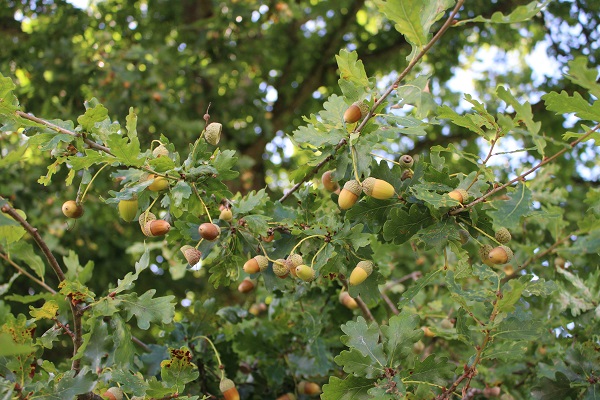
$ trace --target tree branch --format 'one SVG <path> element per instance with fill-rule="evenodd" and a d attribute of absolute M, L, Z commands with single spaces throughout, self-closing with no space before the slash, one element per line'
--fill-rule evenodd
<path fill-rule="evenodd" d="M 49 286 L 44 282 L 38 279 L 15 263 L 12 259 L 9 258 L 7 254 L 0 252 L 0 257 L 6 261 L 17 270 L 20 274 L 24 275 L 39 285 L 52 294 L 56 294 L 57 293 L 54 289 Z"/>

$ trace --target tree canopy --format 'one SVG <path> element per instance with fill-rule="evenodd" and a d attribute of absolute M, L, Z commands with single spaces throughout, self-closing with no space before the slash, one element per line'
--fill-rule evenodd
<path fill-rule="evenodd" d="M 170 399 L 303 399 L 320 394 L 322 399 L 596 399 L 599 391 L 600 197 L 598 170 L 600 5 L 597 1 L 364 0 L 316 1 L 104 0 L 80 9 L 65 1 L 8 1 L 0 11 L 0 288 L 0 394 L 6 399 Z"/>

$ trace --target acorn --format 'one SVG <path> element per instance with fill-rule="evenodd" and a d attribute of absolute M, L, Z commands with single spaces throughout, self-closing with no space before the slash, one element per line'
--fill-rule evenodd
<path fill-rule="evenodd" d="M 162 144 L 161 144 L 155 148 L 152 152 L 153 156 L 156 158 L 158 158 L 162 156 L 168 156 L 169 152 L 167 148 Z"/>
<path fill-rule="evenodd" d="M 406 170 L 404 170 L 401 176 L 401 180 L 403 181 L 409 179 L 410 179 L 414 176 L 414 172 L 412 170 L 408 169 Z"/>
<path fill-rule="evenodd" d="M 510 241 L 512 237 L 510 233 L 507 228 L 503 227 L 502 227 L 495 232 L 495 237 L 498 242 L 502 244 L 506 244 Z"/>
<path fill-rule="evenodd" d="M 118 387 L 110 387 L 106 392 L 102 394 L 102 398 L 103 397 L 109 400 L 122 400 L 123 398 L 123 391 Z"/>
<path fill-rule="evenodd" d="M 156 220 L 156 216 L 153 213 L 149 212 L 142 212 L 139 217 L 138 220 L 140 224 L 141 227 L 145 226 L 148 221 Z"/>
<path fill-rule="evenodd" d="M 409 155 L 402 155 L 399 162 L 401 167 L 402 168 L 406 168 L 404 169 L 412 168 L 414 161 L 413 157 Z"/>
<path fill-rule="evenodd" d="M 205 132 L 205 139 L 209 144 L 213 145 L 217 145 L 219 142 L 222 129 L 222 123 L 213 122 L 207 125 Z"/>
<path fill-rule="evenodd" d="M 268 266 L 268 260 L 265 256 L 257 255 L 246 262 L 243 267 L 244 271 L 249 274 L 253 274 L 264 271 Z"/>
<path fill-rule="evenodd" d="M 213 241 L 217 239 L 219 237 L 220 233 L 220 228 L 219 226 L 212 223 L 203 223 L 198 227 L 198 231 L 201 237 L 209 241 Z"/>
<path fill-rule="evenodd" d="M 120 217 L 126 222 L 130 222 L 134 220 L 138 210 L 138 199 L 134 197 L 134 198 L 127 200 L 120 200 L 118 204 L 118 209 Z"/>
<path fill-rule="evenodd" d="M 357 101 L 352 104 L 345 112 L 343 118 L 345 123 L 354 123 L 360 120 L 365 117 L 369 110 L 369 105 L 362 101 Z"/>
<path fill-rule="evenodd" d="M 373 269 L 373 262 L 369 261 L 360 261 L 356 266 L 351 273 L 349 280 L 349 285 L 354 286 L 358 285 L 361 283 L 372 273 Z"/>
<path fill-rule="evenodd" d="M 504 272 L 506 276 L 510 276 L 515 272 L 513 266 L 509 264 L 503 267 L 503 272 Z"/>
<path fill-rule="evenodd" d="M 224 396 L 225 400 L 239 400 L 240 398 L 238 391 L 233 381 L 227 378 L 223 378 L 220 382 L 219 386 L 220 390 Z"/>
<path fill-rule="evenodd" d="M 73 200 L 69 200 L 65 202 L 64 202 L 62 206 L 62 211 L 65 216 L 69 218 L 77 219 L 81 217 L 84 213 L 84 210 L 82 205 Z"/>
<path fill-rule="evenodd" d="M 298 383 L 297 387 L 298 393 L 303 394 L 309 395 L 309 396 L 321 394 L 321 387 L 317 383 L 306 381 L 302 381 Z"/>
<path fill-rule="evenodd" d="M 491 266 L 492 264 L 489 260 L 489 255 L 490 251 L 494 248 L 490 245 L 488 244 L 484 244 L 486 245 L 481 246 L 478 251 L 481 259 L 486 265 Z"/>
<path fill-rule="evenodd" d="M 353 310 L 358 308 L 358 304 L 355 299 L 351 297 L 349 293 L 346 291 L 341 291 L 339 295 L 339 302 L 349 309 Z"/>
<path fill-rule="evenodd" d="M 513 253 L 511 249 L 504 245 L 491 249 L 488 255 L 488 259 L 491 263 L 496 264 L 506 264 L 507 262 L 511 261 L 513 257 Z"/>
<path fill-rule="evenodd" d="M 286 260 L 282 259 L 277 259 L 273 264 L 273 272 L 280 278 L 284 278 L 288 276 L 289 270 L 288 265 L 286 265 Z"/>
<path fill-rule="evenodd" d="M 153 181 L 148 187 L 148 189 L 152 191 L 157 192 L 165 190 L 169 188 L 169 184 L 168 180 L 164 177 L 156 175 L 150 175 L 148 179 L 149 180 L 153 180 Z"/>
<path fill-rule="evenodd" d="M 275 234 L 271 233 L 266 236 L 262 236 L 261 239 L 263 241 L 267 243 L 269 243 L 273 241 L 274 239 L 274 235 Z"/>
<path fill-rule="evenodd" d="M 362 190 L 361 185 L 355 180 L 350 180 L 344 184 L 344 186 L 339 195 L 338 200 L 338 205 L 342 210 L 346 210 L 352 207 L 356 202 Z"/>
<path fill-rule="evenodd" d="M 293 393 L 289 392 L 289 393 L 284 394 L 278 397 L 276 400 L 296 400 L 296 396 Z"/>
<path fill-rule="evenodd" d="M 248 293 L 254 289 L 257 282 L 249 278 L 245 278 L 239 285 L 237 290 L 241 293 Z"/>
<path fill-rule="evenodd" d="M 202 254 L 200 251 L 193 247 L 189 245 L 185 245 L 180 248 L 180 250 L 183 254 L 189 265 L 193 266 L 195 265 L 200 261 Z"/>
<path fill-rule="evenodd" d="M 146 236 L 151 237 L 162 236 L 169 232 L 171 226 L 167 221 L 158 219 L 149 221 L 142 227 L 142 231 Z"/>
<path fill-rule="evenodd" d="M 309 266 L 303 264 L 298 266 L 295 269 L 297 277 L 301 279 L 306 282 L 310 282 L 314 280 L 315 278 L 315 272 L 313 268 Z"/>
<path fill-rule="evenodd" d="M 232 211 L 231 210 L 226 208 L 220 212 L 219 219 L 229 222 L 233 219 Z"/>
<path fill-rule="evenodd" d="M 339 184 L 335 181 L 333 179 L 332 175 L 333 171 L 330 170 L 323 173 L 321 179 L 324 187 L 327 191 L 332 192 L 339 190 Z"/>
<path fill-rule="evenodd" d="M 459 203 L 463 204 L 468 200 L 469 196 L 466 190 L 462 189 L 455 189 L 448 193 L 448 196 L 454 200 L 459 202 Z"/>
<path fill-rule="evenodd" d="M 560 269 L 564 269 L 566 264 L 566 260 L 562 257 L 559 256 L 554 259 L 554 263 L 555 267 Z"/>
<path fill-rule="evenodd" d="M 458 233 L 459 235 L 459 239 L 461 243 L 461 244 L 465 244 L 469 241 L 470 237 L 470 233 L 467 230 L 463 229 L 459 229 Z"/>
<path fill-rule="evenodd" d="M 424 345 L 423 341 L 420 340 L 416 342 L 413 345 L 412 349 L 413 353 L 417 354 L 421 354 L 425 348 L 425 343 Z"/>
<path fill-rule="evenodd" d="M 362 183 L 362 191 L 369 196 L 374 198 L 383 200 L 391 198 L 395 192 L 394 187 L 386 181 L 370 177 L 365 179 Z"/>
<path fill-rule="evenodd" d="M 449 319 L 447 318 L 443 318 L 440 323 L 440 327 L 444 329 L 450 329 L 454 328 L 454 323 Z"/>

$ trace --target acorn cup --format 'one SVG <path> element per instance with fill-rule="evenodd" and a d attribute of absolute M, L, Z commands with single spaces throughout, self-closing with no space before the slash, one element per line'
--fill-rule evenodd
<path fill-rule="evenodd" d="M 185 245 L 180 248 L 180 250 L 183 254 L 189 265 L 193 266 L 195 265 L 201 260 L 202 254 L 201 252 L 192 246 L 188 245 Z"/>
<path fill-rule="evenodd" d="M 152 152 L 153 156 L 156 158 L 158 158 L 164 156 L 168 156 L 169 152 L 167 148 L 162 144 L 161 144 L 155 148 Z"/>
<path fill-rule="evenodd" d="M 219 388 L 223 395 L 225 399 L 226 400 L 239 400 L 240 398 L 238 391 L 233 381 L 227 378 L 223 378 L 220 382 Z"/>
<path fill-rule="evenodd" d="M 503 227 L 502 227 L 495 232 L 495 237 L 498 242 L 502 244 L 505 244 L 509 242 L 512 238 L 512 237 L 510 233 L 507 228 Z"/>
<path fill-rule="evenodd" d="M 364 118 L 369 110 L 369 105 L 362 101 L 357 101 L 352 104 L 344 113 L 343 118 L 345 123 L 354 123 Z"/>
<path fill-rule="evenodd" d="M 222 129 L 222 123 L 213 122 L 209 124 L 206 128 L 204 137 L 207 142 L 212 145 L 217 145 L 219 142 Z"/>
<path fill-rule="evenodd" d="M 393 197 L 395 192 L 394 188 L 391 184 L 384 180 L 368 177 L 362 183 L 362 189 L 365 194 L 376 199 L 384 200 Z"/>
<path fill-rule="evenodd" d="M 346 210 L 352 207 L 357 201 L 362 191 L 361 185 L 355 180 L 350 180 L 344 184 L 344 186 L 339 195 L 338 200 L 338 205 L 342 210 Z"/>
<path fill-rule="evenodd" d="M 254 274 L 266 270 L 268 266 L 268 259 L 264 256 L 258 255 L 248 260 L 244 265 L 243 269 L 246 273 L 250 274 Z"/>
<path fill-rule="evenodd" d="M 282 259 L 277 259 L 273 264 L 273 271 L 278 277 L 283 279 L 284 278 L 288 276 L 289 272 L 289 268 L 286 262 L 286 260 Z"/>
<path fill-rule="evenodd" d="M 122 400 L 123 398 L 123 391 L 118 387 L 110 387 L 107 391 L 102 394 L 102 397 L 109 400 Z"/>
<path fill-rule="evenodd" d="M 360 261 L 352 271 L 349 279 L 349 283 L 352 287 L 360 284 L 365 281 L 368 276 L 370 276 L 373 270 L 373 261 Z"/>
<path fill-rule="evenodd" d="M 494 264 L 489 261 L 489 255 L 490 251 L 494 248 L 490 245 L 488 244 L 484 244 L 486 245 L 481 246 L 478 251 L 482 262 L 488 266 L 492 266 Z"/>

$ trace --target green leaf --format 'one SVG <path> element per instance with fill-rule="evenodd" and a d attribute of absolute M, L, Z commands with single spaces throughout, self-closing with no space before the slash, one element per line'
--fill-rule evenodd
<path fill-rule="evenodd" d="M 121 389 L 125 392 L 130 393 L 135 393 L 139 395 L 145 393 L 149 386 L 140 372 L 133 374 L 131 371 L 122 369 L 116 369 L 112 371 L 112 379 L 120 384 Z"/>
<path fill-rule="evenodd" d="M 532 194 L 531 190 L 522 182 L 519 182 L 516 187 L 508 190 L 509 200 L 496 200 L 492 202 L 488 202 L 488 204 L 492 203 L 496 210 L 490 211 L 489 214 L 499 226 L 503 226 L 510 230 L 516 230 L 520 225 L 521 217 L 527 216 L 531 214 Z"/>
<path fill-rule="evenodd" d="M 345 350 L 333 359 L 337 364 L 343 367 L 344 372 L 360 377 L 370 378 L 371 379 L 383 375 L 384 371 L 382 367 L 374 363 L 370 357 L 362 355 L 357 349 L 352 349 L 349 351 Z"/>
<path fill-rule="evenodd" d="M 231 169 L 236 166 L 238 159 L 234 150 L 226 150 L 218 152 L 212 161 L 212 164 L 216 170 L 218 175 L 221 180 L 230 180 L 236 178 L 240 173 Z"/>
<path fill-rule="evenodd" d="M 140 329 L 147 330 L 150 326 L 151 322 L 167 324 L 171 322 L 175 312 L 173 299 L 176 297 L 172 295 L 154 298 L 153 297 L 157 289 L 150 289 L 141 296 L 138 297 L 137 294 L 133 293 L 120 296 L 122 303 L 122 308 L 126 313 L 126 321 L 129 321 L 134 314 L 137 319 L 137 324 Z"/>
<path fill-rule="evenodd" d="M 452 218 L 444 218 L 444 219 L 422 229 L 414 236 L 425 244 L 426 248 L 434 249 L 439 252 L 442 252 L 447 245 L 449 241 L 459 241 L 459 227 Z"/>
<path fill-rule="evenodd" d="M 348 291 L 351 297 L 356 298 L 354 297 L 360 296 L 362 300 L 370 306 L 376 305 L 381 299 L 381 294 L 379 288 L 380 280 L 381 275 L 375 270 L 365 281 L 358 285 L 352 286 L 349 287 Z"/>
<path fill-rule="evenodd" d="M 262 208 L 268 200 L 268 196 L 265 191 L 265 189 L 262 189 L 257 192 L 253 191 L 249 193 L 237 202 L 235 209 L 238 214 L 244 214 L 251 213 Z"/>
<path fill-rule="evenodd" d="M 383 230 L 383 236 L 386 241 L 392 241 L 397 244 L 401 244 L 411 239 L 413 235 L 417 233 L 424 225 L 432 222 L 432 218 L 427 209 L 424 209 L 413 203 L 408 212 L 401 208 L 394 208 L 389 214 L 388 221 L 385 222 Z"/>
<path fill-rule="evenodd" d="M 348 375 L 345 379 L 341 379 L 334 376 L 329 377 L 329 383 L 323 385 L 323 393 L 320 398 L 323 400 L 365 400 L 373 398 L 366 392 L 373 387 L 373 381 L 368 379 L 357 377 L 353 375 Z"/>
<path fill-rule="evenodd" d="M 571 388 L 571 382 L 566 375 L 559 371 L 556 371 L 554 380 L 544 377 L 540 379 L 539 383 L 533 387 L 531 393 L 534 400 L 554 400 L 558 399 L 565 400 L 574 399 L 578 398 L 578 392 L 577 388 Z"/>
<path fill-rule="evenodd" d="M 185 200 L 189 199 L 192 193 L 192 189 L 190 185 L 186 182 L 180 179 L 170 190 L 170 194 L 173 201 L 173 206 L 177 207 L 181 207 L 184 201 Z M 159 158 L 164 158 L 163 156 Z"/>
<path fill-rule="evenodd" d="M 141 167 L 146 161 L 146 157 L 140 157 L 140 145 L 138 137 L 122 137 L 118 134 L 113 134 L 107 137 L 107 144 L 117 161 L 124 165 L 128 166 Z"/>
<path fill-rule="evenodd" d="M 4 332 L 0 332 L 0 357 L 5 357 L 31 353 L 35 352 L 36 349 L 37 348 L 29 344 L 21 344 L 14 341 L 10 334 Z"/>
<path fill-rule="evenodd" d="M 549 111 L 553 111 L 560 115 L 570 113 L 575 113 L 576 116 L 584 120 L 600 121 L 600 101 L 595 101 L 592 105 L 577 92 L 574 92 L 573 96 L 571 96 L 565 91 L 560 92 L 562 93 L 551 92 L 542 96 L 546 106 Z"/>
<path fill-rule="evenodd" d="M 165 384 L 169 386 L 173 390 L 179 392 L 183 392 L 186 384 L 193 381 L 199 377 L 199 372 L 197 366 L 192 361 L 192 355 L 190 351 L 187 347 L 182 347 L 179 349 L 169 349 L 170 355 L 170 359 L 161 362 L 161 377 Z"/>
<path fill-rule="evenodd" d="M 362 316 L 359 316 L 356 321 L 350 321 L 340 327 L 346 335 L 341 337 L 341 340 L 346 346 L 357 349 L 362 355 L 367 357 L 380 368 L 384 367 L 386 358 L 383 352 L 383 347 L 381 343 L 379 343 L 379 331 L 377 324 L 373 323 L 368 327 L 366 321 Z"/>
<path fill-rule="evenodd" d="M 30 306 L 30 315 L 36 320 L 45 319 L 49 319 L 51 320 L 55 318 L 58 312 L 59 306 L 54 300 L 49 300 L 44 303 L 42 307 L 38 308 L 34 308 L 33 306 Z"/>
<path fill-rule="evenodd" d="M 485 22 L 509 24 L 526 21 L 533 17 L 545 7 L 548 1 L 541 2 L 537 1 L 534 1 L 526 5 L 522 5 L 518 7 L 508 15 L 504 15 L 502 12 L 498 11 L 492 14 L 491 18 L 484 18 L 483 16 L 479 16 L 469 19 L 461 20 L 454 26 L 458 26 L 474 22 Z"/>
<path fill-rule="evenodd" d="M 574 83 L 588 90 L 596 99 L 600 99 L 600 84 L 597 83 L 598 72 L 597 68 L 587 68 L 588 61 L 588 57 L 579 56 L 568 62 L 569 70 L 566 77 Z"/>
<path fill-rule="evenodd" d="M 439 276 L 443 270 L 441 269 L 437 269 L 430 272 L 424 276 L 420 278 L 407 290 L 403 293 L 401 298 L 398 304 L 398 308 L 400 309 L 404 308 L 407 304 L 411 302 L 414 297 L 426 286 L 438 278 L 438 274 Z"/>
<path fill-rule="evenodd" d="M 376 0 L 375 3 L 383 14 L 389 19 L 394 22 L 396 30 L 405 36 L 406 40 L 421 49 L 427 43 L 427 32 L 425 31 L 421 21 L 422 7 L 422 2 L 418 1 L 404 0 L 388 1 Z"/>
<path fill-rule="evenodd" d="M 86 324 L 86 333 L 82 335 L 83 341 L 74 359 L 83 359 L 87 361 L 92 369 L 95 370 L 102 367 L 103 359 L 104 361 L 111 350 L 112 350 L 110 345 L 112 342 L 111 335 L 108 331 L 108 324 L 101 318 L 89 318 Z"/>
<path fill-rule="evenodd" d="M 117 294 L 126 290 L 130 290 L 134 286 L 134 282 L 138 279 L 140 273 L 148 268 L 150 259 L 149 258 L 149 248 L 145 246 L 144 251 L 139 261 L 135 263 L 135 272 L 131 272 L 127 273 L 123 280 L 118 280 L 118 286 L 113 290 Z"/>
<path fill-rule="evenodd" d="M 423 337 L 423 331 L 420 327 L 420 317 L 417 315 L 404 310 L 401 313 L 390 318 L 388 326 L 381 326 L 381 330 L 387 341 L 384 341 L 384 346 L 387 356 L 387 366 L 395 368 L 409 356 L 412 352 L 412 345 Z"/>
<path fill-rule="evenodd" d="M 82 371 L 75 376 L 75 371 L 68 371 L 63 375 L 55 376 L 52 381 L 32 397 L 33 400 L 38 398 L 46 400 L 70 400 L 75 399 L 77 395 L 83 394 L 89 392 L 95 387 L 96 383 L 95 379 L 90 371 Z"/>
<path fill-rule="evenodd" d="M 101 104 L 96 104 L 95 106 L 87 108 L 84 114 L 78 117 L 77 120 L 82 127 L 84 131 L 89 132 L 93 131 L 98 123 L 105 121 L 108 117 L 108 110 Z"/>
<path fill-rule="evenodd" d="M 30 243 L 23 241 L 19 241 L 8 246 L 10 255 L 14 258 L 22 261 L 30 268 L 35 272 L 37 276 L 44 280 L 45 270 L 45 265 L 41 257 L 36 254 L 34 248 Z"/>
<path fill-rule="evenodd" d="M 333 129 L 327 132 L 320 131 L 314 125 L 309 125 L 307 126 L 301 126 L 293 132 L 293 139 L 298 143 L 303 145 L 309 144 L 317 148 L 320 148 L 326 145 L 335 146 L 343 139 L 347 137 L 347 133 L 342 129 Z"/>
<path fill-rule="evenodd" d="M 514 317 L 510 317 L 502 321 L 498 326 L 496 331 L 491 336 L 499 339 L 516 341 L 523 340 L 534 340 L 540 337 L 542 326 L 538 321 L 528 320 L 530 321 L 523 321 Z"/>
<path fill-rule="evenodd" d="M 67 269 L 65 276 L 70 280 L 77 280 L 83 284 L 89 281 L 92 277 L 94 262 L 90 260 L 86 264 L 83 268 L 80 263 L 78 254 L 72 250 L 70 250 L 67 256 L 63 256 L 63 261 Z"/>
<path fill-rule="evenodd" d="M 497 341 L 486 347 L 485 351 L 483 352 L 482 359 L 497 359 L 505 362 L 509 361 L 512 362 L 522 360 L 524 355 L 527 351 L 528 347 L 528 343 L 524 341 L 507 342 L 503 340 L 504 341 Z"/>
<path fill-rule="evenodd" d="M 361 95 L 369 88 L 369 81 L 365 71 L 364 66 L 361 60 L 358 60 L 358 54 L 354 51 L 349 51 L 343 48 L 337 56 L 336 54 L 336 60 L 340 75 L 339 83 L 343 93 L 352 102 L 359 100 Z M 332 102 L 337 100 L 336 98 L 330 99 Z M 348 83 L 350 85 L 344 85 L 344 83 Z M 340 115 L 340 120 L 343 115 Z"/>
<path fill-rule="evenodd" d="M 402 380 L 406 385 L 410 380 L 410 383 L 433 383 L 444 387 L 453 375 L 455 367 L 452 363 L 449 363 L 447 359 L 443 357 L 436 359 L 435 355 L 431 353 L 425 360 L 421 361 L 417 359 L 414 368 L 408 369 L 401 372 Z"/>

